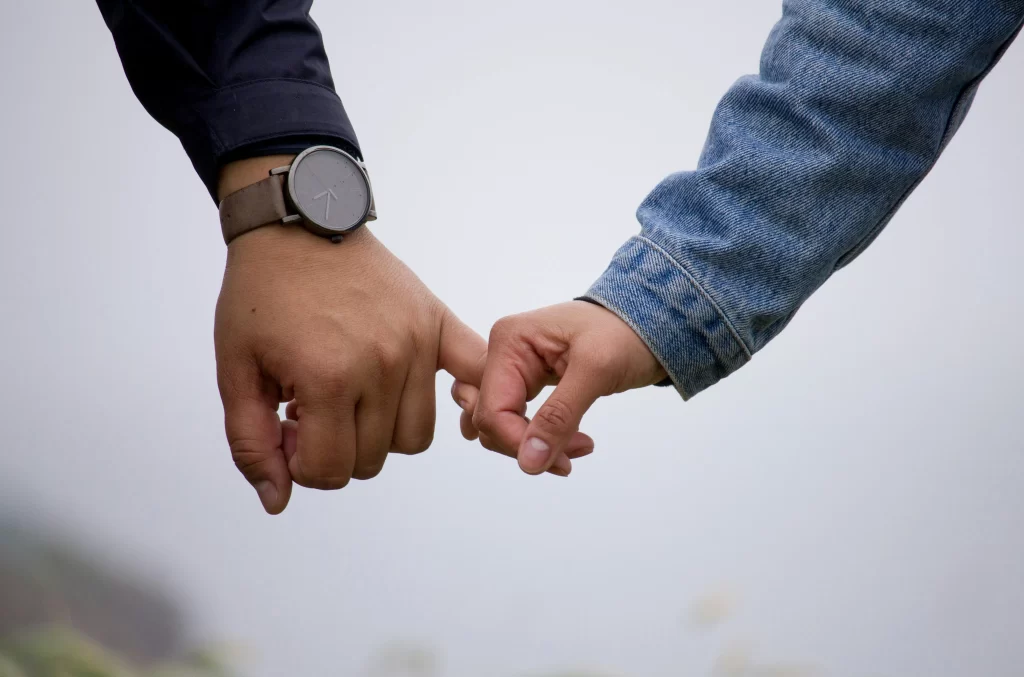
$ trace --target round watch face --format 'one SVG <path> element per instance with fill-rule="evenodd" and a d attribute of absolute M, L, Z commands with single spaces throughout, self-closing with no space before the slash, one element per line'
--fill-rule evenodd
<path fill-rule="evenodd" d="M 316 147 L 307 150 L 298 156 L 292 166 L 288 180 L 290 197 L 300 215 L 310 224 L 328 232 L 341 233 L 357 227 L 365 221 L 370 208 L 370 190 L 365 174 L 354 158 L 341 150 L 329 147 Z"/>

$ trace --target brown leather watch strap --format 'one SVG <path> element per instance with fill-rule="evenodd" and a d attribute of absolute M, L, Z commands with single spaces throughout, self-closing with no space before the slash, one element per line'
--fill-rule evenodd
<path fill-rule="evenodd" d="M 229 195 L 221 203 L 219 209 L 223 236 L 227 244 L 239 236 L 257 228 L 279 222 L 289 215 L 285 197 L 285 188 L 286 174 L 277 174 Z"/>

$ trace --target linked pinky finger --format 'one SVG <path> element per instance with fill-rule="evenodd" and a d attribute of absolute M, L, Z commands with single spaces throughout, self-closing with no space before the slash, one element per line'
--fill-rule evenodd
<path fill-rule="evenodd" d="M 460 430 L 463 437 L 469 441 L 475 441 L 479 436 L 479 432 L 473 424 L 472 420 L 473 416 L 472 410 L 467 411 L 463 411 L 460 416 Z"/>
<path fill-rule="evenodd" d="M 460 430 L 463 437 L 469 441 L 475 441 L 479 436 L 479 431 L 473 423 L 473 416 L 477 403 L 479 392 L 478 388 L 456 381 L 452 388 L 452 398 L 462 410 L 460 417 Z"/>

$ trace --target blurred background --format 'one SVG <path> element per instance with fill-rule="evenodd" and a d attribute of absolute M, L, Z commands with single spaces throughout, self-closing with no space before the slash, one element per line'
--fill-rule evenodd
<path fill-rule="evenodd" d="M 576 465 L 572 479 L 526 477 L 509 461 L 461 440 L 447 377 L 439 377 L 437 441 L 424 456 L 391 458 L 380 478 L 335 493 L 297 492 L 284 516 L 269 518 L 229 460 L 215 380 L 211 322 L 225 256 L 215 210 L 176 139 L 148 118 L 129 89 L 107 31 L 93 2 L 6 3 L 0 31 L 3 166 L 0 193 L 7 217 L 0 252 L 0 425 L 0 651 L 26 656 L 82 644 L 138 667 L 173 661 L 183 670 L 230 669 L 250 676 L 419 674 L 459 677 L 571 674 L 639 675 L 1019 676 L 1024 668 L 1024 529 L 1022 300 L 1024 44 L 1014 45 L 983 87 L 964 126 L 936 168 L 872 248 L 813 297 L 783 334 L 737 374 L 685 404 L 668 389 L 648 389 L 598 402 L 585 422 L 598 452 Z M 341 93 L 371 165 L 381 218 L 373 231 L 481 334 L 502 315 L 565 300 L 584 291 L 637 226 L 633 211 L 663 175 L 695 166 L 715 104 L 738 76 L 757 71 L 759 52 L 781 6 L 764 0 L 498 3 L 395 0 L 391 2 L 319 2 L 314 6 Z"/>

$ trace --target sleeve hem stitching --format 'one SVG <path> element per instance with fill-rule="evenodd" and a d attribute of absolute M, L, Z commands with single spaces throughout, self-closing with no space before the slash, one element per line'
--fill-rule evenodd
<path fill-rule="evenodd" d="M 658 252 L 680 271 L 694 287 L 711 305 L 719 315 L 734 339 L 742 348 L 748 361 L 752 359 L 753 353 L 741 337 L 730 319 L 717 302 L 694 277 L 685 266 L 652 240 L 643 235 L 636 235 L 637 238 Z"/>

